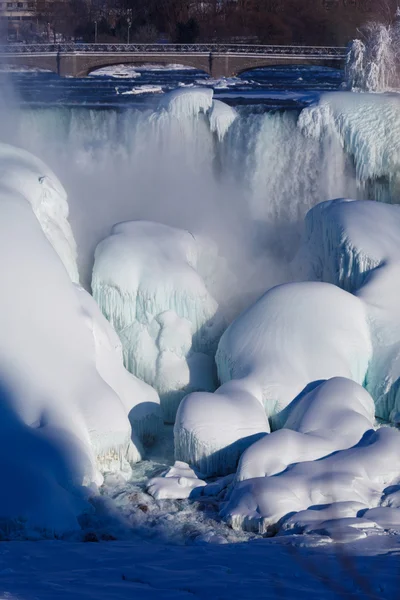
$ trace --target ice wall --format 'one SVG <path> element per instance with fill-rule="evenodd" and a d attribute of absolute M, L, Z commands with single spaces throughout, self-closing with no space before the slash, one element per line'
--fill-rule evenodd
<path fill-rule="evenodd" d="M 400 408 L 400 398 L 398 392 L 400 377 L 399 350 L 400 328 L 400 314 L 396 300 L 400 283 L 400 258 L 398 248 L 400 232 L 400 206 L 363 201 L 352 201 L 343 199 L 322 203 L 314 208 L 307 214 L 304 242 L 296 261 L 297 268 L 303 267 L 303 277 L 333 283 L 355 294 L 364 304 L 370 328 L 373 351 L 367 373 L 365 384 L 375 401 L 377 417 L 395 420 Z"/>
<path fill-rule="evenodd" d="M 188 392 L 197 390 L 212 391 L 216 384 L 213 359 L 218 341 L 224 327 L 224 321 L 218 312 L 218 305 L 207 289 L 206 282 L 200 274 L 202 246 L 189 232 L 172 228 L 156 223 L 139 221 L 119 224 L 113 228 L 112 235 L 104 240 L 97 248 L 92 283 L 93 294 L 103 313 L 118 333 L 122 342 L 126 367 L 139 378 L 153 386 L 160 395 L 165 422 L 174 422 L 177 408 L 183 396 Z"/>

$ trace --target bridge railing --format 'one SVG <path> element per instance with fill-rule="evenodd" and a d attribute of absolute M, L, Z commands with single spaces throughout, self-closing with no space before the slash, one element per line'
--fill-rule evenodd
<path fill-rule="evenodd" d="M 320 46 L 296 46 L 262 45 L 226 44 L 96 44 L 74 43 L 46 44 L 21 44 L 0 45 L 0 54 L 46 54 L 67 53 L 71 54 L 94 53 L 104 54 L 108 53 L 125 54 L 180 54 L 184 53 L 197 54 L 216 54 L 294 56 L 303 56 L 343 58 L 348 50 L 344 47 Z"/>

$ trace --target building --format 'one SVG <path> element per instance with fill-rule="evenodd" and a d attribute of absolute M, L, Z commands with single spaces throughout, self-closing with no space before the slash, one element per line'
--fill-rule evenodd
<path fill-rule="evenodd" d="M 30 41 L 35 35 L 37 23 L 36 14 L 36 2 L 31 0 L 15 1 L 10 1 L 0 0 L 0 24 L 2 34 L 10 41 Z"/>

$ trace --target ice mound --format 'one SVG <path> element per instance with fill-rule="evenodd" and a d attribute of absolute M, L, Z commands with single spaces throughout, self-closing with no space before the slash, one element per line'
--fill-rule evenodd
<path fill-rule="evenodd" d="M 200 494 L 201 489 L 206 486 L 206 482 L 200 479 L 196 473 L 191 469 L 187 463 L 176 461 L 173 467 L 169 469 L 161 476 L 153 478 L 148 482 L 147 487 L 148 493 L 158 500 L 167 499 L 184 499 L 195 496 Z"/>
<path fill-rule="evenodd" d="M 2 284 L 0 323 L 2 334 L 0 348 L 1 392 L 0 412 L 0 461 L 6 484 L 0 499 L 0 517 L 20 528 L 27 529 L 37 527 L 58 533 L 79 527 L 77 516 L 88 508 L 83 484 L 102 483 L 102 472 L 117 472 L 128 478 L 131 472 L 130 463 L 141 458 L 141 443 L 129 424 L 128 413 L 134 411 L 132 420 L 144 441 L 149 433 L 145 415 L 156 414 L 156 398 L 140 383 L 124 372 L 120 350 L 107 324 L 87 293 L 73 285 L 59 258 L 44 235 L 40 224 L 25 197 L 0 186 L 0 269 Z M 152 404 L 136 414 L 135 410 L 139 400 Z"/>
<path fill-rule="evenodd" d="M 393 178 L 400 168 L 399 138 L 400 134 L 400 99 L 397 95 L 353 94 L 343 92 L 323 93 L 318 102 L 302 110 L 298 120 L 298 126 L 304 135 L 316 139 L 321 139 L 333 136 L 338 139 L 348 155 L 353 158 L 357 180 L 362 183 L 382 177 Z"/>
<path fill-rule="evenodd" d="M 177 117 L 194 117 L 201 113 L 206 113 L 212 107 L 213 101 L 213 90 L 208 88 L 198 87 L 184 88 L 180 87 L 164 95 L 160 101 L 160 108 L 164 109 L 170 114 Z"/>
<path fill-rule="evenodd" d="M 212 106 L 209 112 L 210 129 L 217 134 L 219 140 L 222 141 L 231 126 L 238 116 L 238 114 L 236 110 L 223 102 L 217 100 L 213 100 Z"/>
<path fill-rule="evenodd" d="M 129 371 L 155 388 L 160 396 L 165 422 L 174 422 L 177 408 L 183 396 L 192 391 L 213 391 L 216 387 L 213 358 L 224 324 L 218 312 L 218 305 L 210 294 L 202 277 L 197 269 L 201 263 L 202 246 L 189 232 L 154 223 L 137 221 L 119 224 L 113 228 L 111 236 L 100 243 L 96 250 L 92 284 L 93 294 L 103 313 L 117 332 L 122 342 L 125 364 Z"/>
<path fill-rule="evenodd" d="M 201 471 L 205 476 L 220 475 L 233 472 L 243 451 L 263 435 L 269 431 L 269 424 L 260 398 L 253 395 L 251 387 L 240 381 L 232 381 L 224 384 L 214 394 L 202 392 L 193 393 L 184 398 L 178 410 L 174 428 L 175 458 L 189 463 Z"/>
<path fill-rule="evenodd" d="M 72 231 L 68 220 L 69 210 L 66 192 L 55 174 L 39 159 L 24 150 L 0 143 L 0 185 L 9 191 L 21 194 L 30 204 L 46 236 L 61 259 L 73 282 L 79 282 L 76 246 Z"/>
<path fill-rule="evenodd" d="M 308 282 L 286 284 L 271 289 L 232 323 L 221 338 L 216 356 L 219 378 L 222 383 L 232 380 L 241 380 L 243 385 L 258 389 L 268 417 L 277 415 L 311 383 L 339 376 L 351 379 L 359 384 L 363 383 L 371 355 L 371 343 L 365 308 L 361 300 L 330 284 Z M 280 419 L 275 419 L 278 426 Z"/>
<path fill-rule="evenodd" d="M 293 464 L 280 474 L 268 477 L 260 477 L 237 482 L 234 487 L 229 500 L 220 513 L 234 528 L 242 528 L 265 533 L 279 528 L 282 521 L 293 513 L 299 513 L 320 505 L 331 505 L 334 512 L 336 503 L 355 502 L 369 508 L 378 507 L 384 488 L 399 479 L 400 467 L 397 459 L 400 449 L 400 434 L 396 429 L 383 428 L 377 431 L 369 430 L 356 446 L 332 454 L 320 460 Z M 338 528 L 341 519 L 332 526 Z"/>
<path fill-rule="evenodd" d="M 282 429 L 276 431 L 250 446 L 241 457 L 236 476 L 237 481 L 275 475 L 283 471 L 290 465 L 294 463 L 317 460 L 334 452 L 355 446 L 368 430 L 372 429 L 374 424 L 374 402 L 366 390 L 352 380 L 336 377 L 318 385 L 290 405 L 287 410 L 287 418 Z"/>
<path fill-rule="evenodd" d="M 383 419 L 395 421 L 396 415 L 400 410 L 400 312 L 397 301 L 400 284 L 400 258 L 398 247 L 400 236 L 400 206 L 365 201 L 335 200 L 318 204 L 307 214 L 304 244 L 297 259 L 298 264 L 303 264 L 305 277 L 333 283 L 356 294 L 364 304 L 370 328 L 373 351 L 366 378 L 365 385 L 375 400 L 377 416 Z"/>

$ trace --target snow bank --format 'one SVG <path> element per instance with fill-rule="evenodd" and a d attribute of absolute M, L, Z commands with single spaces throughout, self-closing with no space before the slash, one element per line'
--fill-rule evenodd
<path fill-rule="evenodd" d="M 164 109 L 170 114 L 176 117 L 194 117 L 201 113 L 205 113 L 212 107 L 213 101 L 213 90 L 206 88 L 184 88 L 180 87 L 164 95 L 160 101 L 160 108 Z"/>
<path fill-rule="evenodd" d="M 2 287 L 0 318 L 0 370 L 1 374 L 0 399 L 0 461 L 4 484 L 0 502 L 0 519 L 6 520 L 8 529 L 15 527 L 27 530 L 38 527 L 56 533 L 79 528 L 78 515 L 89 508 L 86 499 L 89 492 L 82 485 L 101 484 L 103 472 L 117 472 L 128 478 L 131 472 L 130 463 L 139 460 L 142 453 L 139 435 L 145 442 L 153 429 L 154 418 L 157 414 L 157 399 L 149 388 L 123 371 L 120 348 L 110 328 L 87 293 L 73 285 L 59 258 L 44 235 L 27 198 L 0 185 L 0 268 Z M 128 417 L 128 411 L 138 432 L 132 431 Z"/>
<path fill-rule="evenodd" d="M 219 141 L 222 141 L 230 127 L 238 116 L 237 111 L 228 105 L 218 100 L 213 100 L 212 106 L 209 112 L 210 131 L 217 133 Z"/>
<path fill-rule="evenodd" d="M 359 299 L 330 284 L 311 282 L 281 285 L 269 291 L 232 323 L 221 338 L 216 356 L 219 378 L 222 383 L 232 380 L 241 380 L 244 385 L 260 389 L 260 399 L 263 403 L 268 416 L 277 415 L 311 383 L 339 376 L 349 378 L 362 385 L 371 355 L 371 343 L 364 305 Z"/>
<path fill-rule="evenodd" d="M 307 278 L 331 282 L 356 294 L 364 304 L 370 328 L 373 350 L 365 384 L 375 401 L 377 417 L 394 421 L 400 409 L 400 342 L 400 311 L 397 300 L 400 290 L 400 256 L 398 248 L 400 233 L 400 206 L 365 201 L 335 200 L 318 204 L 307 214 L 304 244 L 297 259 L 297 264 L 303 264 L 303 272 Z"/>
<path fill-rule="evenodd" d="M 126 367 L 134 374 L 154 387 L 159 392 L 165 422 L 174 422 L 176 411 L 180 401 L 188 392 L 197 390 L 212 391 L 215 387 L 213 356 L 224 325 L 218 314 L 218 305 L 208 291 L 204 281 L 197 269 L 201 261 L 201 247 L 189 232 L 150 222 L 129 222 L 115 226 L 110 237 L 100 243 L 96 250 L 92 284 L 93 294 L 103 313 L 117 332 L 122 342 Z"/>
<path fill-rule="evenodd" d="M 19 193 L 29 202 L 46 236 L 61 259 L 73 282 L 78 282 L 79 278 L 76 259 L 77 257 L 75 240 L 68 219 L 69 209 L 65 190 L 53 172 L 40 160 L 24 150 L 0 143 L 0 185 L 10 191 Z"/>
<path fill-rule="evenodd" d="M 373 429 L 374 419 L 374 403 L 367 391 L 351 380 L 337 377 L 321 383 L 292 403 L 288 408 L 284 428 L 264 437 L 249 447 L 242 455 L 236 475 L 238 481 L 260 477 L 272 476 L 283 471 L 290 465 L 294 463 L 317 460 L 334 452 L 354 446 L 368 430 Z"/>
<path fill-rule="evenodd" d="M 269 425 L 262 404 L 241 381 L 232 381 L 221 386 L 214 394 L 208 393 L 193 393 L 184 398 L 178 410 L 174 429 L 175 455 L 176 459 L 187 462 L 199 469 L 205 476 L 220 475 L 233 472 L 243 451 L 267 432 L 269 432 Z"/>
<path fill-rule="evenodd" d="M 276 529 L 284 518 L 316 506 L 333 504 L 333 511 L 336 503 L 355 502 L 369 508 L 378 507 L 384 488 L 398 479 L 400 475 L 398 459 L 400 448 L 400 434 L 396 429 L 383 428 L 375 432 L 371 430 L 365 434 L 361 442 L 352 448 L 335 453 L 318 461 L 293 464 L 281 473 L 270 477 L 261 477 L 238 482 L 235 486 L 229 500 L 220 513 L 233 527 L 253 530 L 264 533 L 271 529 Z"/>

